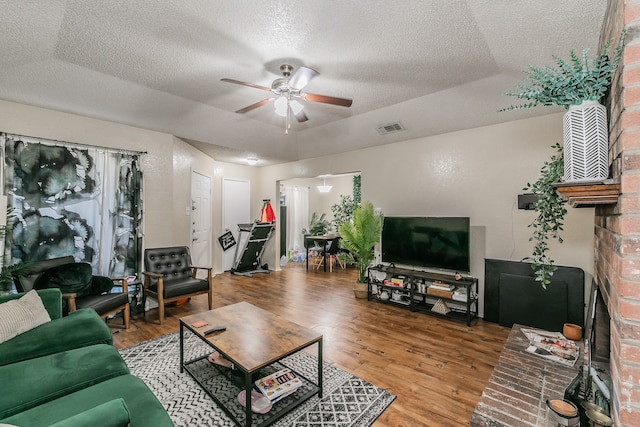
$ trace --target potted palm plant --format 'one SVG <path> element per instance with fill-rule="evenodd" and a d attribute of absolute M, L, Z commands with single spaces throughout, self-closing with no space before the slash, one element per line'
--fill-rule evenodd
<path fill-rule="evenodd" d="M 588 58 L 588 49 L 583 50 L 581 56 L 572 50 L 568 61 L 554 56 L 556 67 L 547 66 L 541 67 L 529 66 L 523 84 L 516 85 L 514 89 L 506 93 L 506 95 L 530 101 L 519 105 L 512 105 L 498 111 L 504 111 L 551 105 L 563 106 L 568 110 L 563 119 L 564 167 L 564 180 L 568 182 L 602 180 L 608 178 L 608 137 L 606 108 L 600 102 L 610 87 L 612 76 L 622 56 L 625 32 L 623 32 L 611 56 L 609 52 L 613 40 L 609 41 L 595 58 Z"/>
<path fill-rule="evenodd" d="M 346 251 L 340 255 L 343 261 L 355 264 L 358 269 L 358 279 L 356 285 L 354 285 L 354 293 L 357 298 L 367 298 L 367 286 L 366 282 L 367 270 L 374 258 L 374 247 L 379 242 L 383 226 L 383 213 L 376 213 L 372 203 L 367 201 L 355 208 L 351 221 L 342 223 L 339 228 L 339 232 L 341 237 L 341 245 Z"/>

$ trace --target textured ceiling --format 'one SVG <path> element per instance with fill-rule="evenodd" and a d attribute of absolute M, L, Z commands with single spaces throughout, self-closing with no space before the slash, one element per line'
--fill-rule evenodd
<path fill-rule="evenodd" d="M 517 101 L 502 95 L 523 77 L 521 72 L 529 64 L 542 65 L 550 63 L 553 55 L 566 56 L 570 49 L 597 48 L 606 0 L 360 0 L 288 1 L 134 0 L 87 1 L 82 0 L 3 0 L 0 15 L 0 98 L 170 133 L 184 139 L 219 160 L 237 162 L 249 156 L 259 157 L 261 165 L 325 155 L 553 112 L 545 108 L 497 114 L 496 110 Z M 293 122 L 289 135 L 284 135 L 285 120 L 269 104 L 242 115 L 233 112 L 270 96 L 269 92 L 219 81 L 225 77 L 267 86 L 280 75 L 279 66 L 284 63 L 315 68 L 320 73 L 303 91 L 353 99 L 351 108 L 315 103 L 305 103 L 306 123 Z M 406 131 L 380 136 L 377 127 L 400 120 Z"/>

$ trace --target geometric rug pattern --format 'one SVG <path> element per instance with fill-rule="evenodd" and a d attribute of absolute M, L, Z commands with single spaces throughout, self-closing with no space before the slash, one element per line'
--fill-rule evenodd
<path fill-rule="evenodd" d="M 119 350 L 132 373 L 142 379 L 165 407 L 176 426 L 232 427 L 236 424 L 226 415 L 188 373 L 179 371 L 179 331 Z M 393 401 L 395 396 L 324 361 L 323 366 L 323 398 L 312 397 L 272 425 L 278 427 L 369 427 Z M 317 357 L 303 351 L 281 360 L 282 364 L 310 379 L 317 379 Z M 185 329 L 185 360 L 190 360 L 211 352 L 211 348 Z M 215 395 L 223 401 L 235 399 L 239 389 L 232 387 L 228 390 L 216 388 Z M 190 367 L 211 373 L 211 381 L 215 382 L 216 370 L 204 359 Z M 286 399 L 295 398 L 297 391 Z M 254 418 L 254 424 L 258 423 L 259 419 Z M 279 369 L 277 365 L 269 369 Z"/>

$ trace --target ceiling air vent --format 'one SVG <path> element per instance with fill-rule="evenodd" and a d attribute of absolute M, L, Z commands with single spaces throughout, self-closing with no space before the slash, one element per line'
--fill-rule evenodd
<path fill-rule="evenodd" d="M 377 128 L 378 133 L 381 135 L 385 135 L 391 133 L 400 132 L 405 130 L 404 126 L 399 122 L 394 122 Z"/>

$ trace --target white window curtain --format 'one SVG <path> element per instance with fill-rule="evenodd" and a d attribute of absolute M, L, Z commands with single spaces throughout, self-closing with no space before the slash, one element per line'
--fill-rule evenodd
<path fill-rule="evenodd" d="M 302 231 L 304 228 L 308 228 L 309 220 L 309 191 L 308 187 L 289 186 L 284 186 L 283 191 L 286 198 L 287 210 L 287 222 L 286 226 L 287 246 L 287 251 L 304 251 L 304 237 Z"/>
<path fill-rule="evenodd" d="M 92 147 L 9 134 L 0 134 L 0 143 L 4 152 L 4 190 L 17 218 L 13 228 L 10 248 L 5 248 L 12 263 L 35 261 L 70 255 L 78 262 L 83 261 L 91 264 L 94 274 L 115 277 L 134 276 L 140 271 L 140 249 L 142 245 L 142 174 L 140 158 L 143 153 Z"/>

